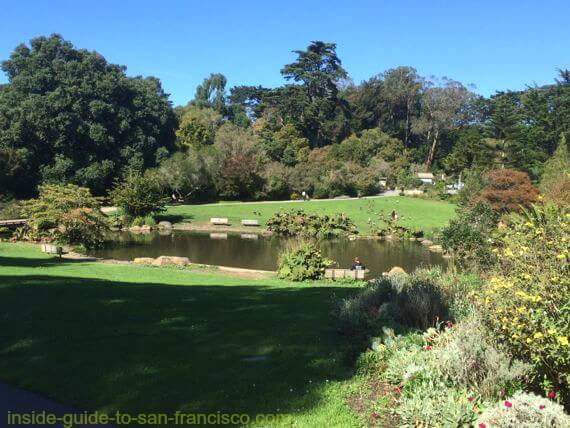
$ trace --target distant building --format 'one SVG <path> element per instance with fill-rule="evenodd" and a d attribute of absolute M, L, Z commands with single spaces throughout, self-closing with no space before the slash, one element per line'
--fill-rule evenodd
<path fill-rule="evenodd" d="M 416 176 L 416 178 L 420 180 L 423 184 L 426 184 L 433 185 L 434 183 L 435 176 L 431 173 L 417 173 Z"/>

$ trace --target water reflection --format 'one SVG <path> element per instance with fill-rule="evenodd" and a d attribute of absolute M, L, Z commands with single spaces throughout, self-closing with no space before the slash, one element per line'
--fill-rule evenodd
<path fill-rule="evenodd" d="M 215 234 L 181 231 L 173 231 L 169 234 L 154 232 L 143 234 L 134 234 L 127 232 L 117 233 L 115 241 L 109 247 L 91 252 L 96 256 L 124 260 L 130 260 L 136 257 L 157 257 L 161 255 L 182 256 L 187 257 L 194 263 L 198 263 L 267 270 L 275 270 L 279 254 L 286 244 L 287 240 L 275 237 L 268 237 L 234 234 Z M 354 257 L 359 256 L 370 272 L 372 277 L 377 276 L 395 266 L 401 266 L 408 272 L 422 265 L 446 265 L 446 261 L 440 254 L 432 253 L 416 242 L 402 241 L 348 240 L 339 239 L 323 241 L 320 245 L 324 255 L 336 261 L 341 268 L 349 268 Z"/>

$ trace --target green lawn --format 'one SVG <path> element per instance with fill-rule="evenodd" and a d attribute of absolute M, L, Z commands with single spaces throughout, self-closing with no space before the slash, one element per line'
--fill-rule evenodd
<path fill-rule="evenodd" d="M 343 401 L 347 388 L 354 384 L 351 379 L 353 363 L 346 357 L 346 345 L 337 334 L 331 311 L 335 300 L 355 291 L 351 286 L 323 284 L 299 285 L 274 279 L 246 280 L 213 273 L 190 272 L 178 269 L 63 261 L 40 254 L 37 246 L 0 243 L 0 380 L 28 389 L 81 409 L 132 412 L 188 412 L 291 413 L 296 426 L 356 426 L 357 422 Z M 266 356 L 264 361 L 246 362 L 243 357 Z"/>
<path fill-rule="evenodd" d="M 395 209 L 401 220 L 401 224 L 408 227 L 421 229 L 427 232 L 444 227 L 455 214 L 455 205 L 446 202 L 396 196 L 366 199 L 336 200 L 297 202 L 256 203 L 245 203 L 233 202 L 198 205 L 185 205 L 168 207 L 166 214 L 176 221 L 189 221 L 203 224 L 213 217 L 227 217 L 233 225 L 239 225 L 242 219 L 258 218 L 262 225 L 274 213 L 282 209 L 297 209 L 302 208 L 308 212 L 332 214 L 344 212 L 355 222 L 360 232 L 364 234 L 369 232 L 368 218 L 375 218 L 373 212 L 383 211 L 388 214 Z M 257 216 L 254 212 L 261 214 Z"/>

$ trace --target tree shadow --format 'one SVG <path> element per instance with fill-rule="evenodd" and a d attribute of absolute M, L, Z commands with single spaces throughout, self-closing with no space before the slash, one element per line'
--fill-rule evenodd
<path fill-rule="evenodd" d="M 292 413 L 306 411 L 321 401 L 320 388 L 327 382 L 351 377 L 353 364 L 344 358 L 345 345 L 340 340 L 331 311 L 333 302 L 352 293 L 354 289 L 330 286 L 315 286 L 283 288 L 263 286 L 181 286 L 147 283 L 127 283 L 95 279 L 37 275 L 27 276 L 0 276 L 1 333 L 0 338 L 0 378 L 72 406 L 89 410 L 136 412 L 187 412 Z"/>
<path fill-rule="evenodd" d="M 189 221 L 194 219 L 194 215 L 190 214 L 185 215 L 171 214 L 161 214 L 156 216 L 156 220 L 157 222 L 164 221 L 168 221 L 172 223 L 179 223 L 185 221 Z"/>
<path fill-rule="evenodd" d="M 85 260 L 76 260 L 61 258 L 56 256 L 45 258 L 10 257 L 0 256 L 0 267 L 28 267 L 30 268 L 55 266 L 64 264 L 85 263 Z"/>

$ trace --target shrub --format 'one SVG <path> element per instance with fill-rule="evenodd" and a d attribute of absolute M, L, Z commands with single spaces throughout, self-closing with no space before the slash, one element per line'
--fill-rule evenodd
<path fill-rule="evenodd" d="M 4 204 L 0 204 L 0 220 L 18 219 L 23 217 L 22 209 L 20 205 L 15 201 L 11 201 Z"/>
<path fill-rule="evenodd" d="M 291 236 L 314 237 L 321 238 L 348 235 L 357 233 L 356 227 L 349 217 L 342 213 L 333 215 L 310 214 L 302 210 L 291 210 L 287 211 L 281 211 L 273 215 L 266 223 L 269 230 L 279 235 L 286 236 Z"/>
<path fill-rule="evenodd" d="M 559 405 L 547 399 L 530 393 L 519 392 L 512 397 L 501 401 L 492 406 L 487 407 L 478 418 L 475 425 L 484 428 L 523 428 L 546 427 L 570 427 L 570 417 L 564 413 L 564 409 Z"/>
<path fill-rule="evenodd" d="M 296 281 L 315 280 L 323 277 L 325 269 L 332 265 L 333 261 L 327 258 L 323 257 L 316 244 L 309 242 L 300 242 L 292 245 L 288 248 L 284 250 L 279 259 L 278 268 L 278 276 L 281 278 Z"/>
<path fill-rule="evenodd" d="M 531 183 L 527 173 L 510 169 L 499 169 L 490 171 L 486 174 L 486 178 L 488 185 L 478 194 L 472 200 L 472 204 L 480 201 L 488 203 L 494 211 L 501 212 L 518 211 L 522 208 L 529 207 L 532 203 L 537 202 L 538 192 Z"/>
<path fill-rule="evenodd" d="M 73 245 L 81 245 L 86 248 L 93 248 L 101 246 L 105 240 L 105 235 L 108 230 L 108 225 L 106 220 L 98 211 L 91 208 L 75 208 L 65 213 L 60 217 L 58 230 L 55 234 L 57 240 L 62 243 Z"/>
<path fill-rule="evenodd" d="M 570 403 L 570 352 L 568 327 L 570 323 L 570 278 L 568 245 L 569 237 L 568 209 L 549 205 L 535 207 L 520 214 L 510 215 L 508 224 L 499 229 L 502 234 L 498 237 L 496 250 L 498 262 L 494 270 L 494 275 L 480 292 L 474 294 L 475 301 L 483 315 L 486 324 L 500 342 L 507 346 L 512 355 L 533 364 L 532 383 L 535 388 L 556 389 L 565 403 Z"/>
<path fill-rule="evenodd" d="M 440 268 L 417 269 L 412 275 L 400 274 L 379 278 L 369 282 L 357 295 L 346 299 L 341 302 L 338 309 L 338 315 L 345 328 L 353 332 L 362 331 L 368 333 L 375 331 L 387 320 L 395 325 L 423 329 L 434 326 L 436 322 L 436 317 L 442 320 L 449 318 L 455 319 L 470 313 L 471 306 L 466 300 L 465 295 L 470 291 L 479 287 L 480 282 L 475 276 L 444 274 Z"/>
<path fill-rule="evenodd" d="M 419 238 L 424 236 L 424 232 L 419 229 L 411 229 L 401 225 L 399 222 L 402 218 L 398 216 L 394 218 L 390 215 L 388 215 L 382 211 L 375 213 L 373 205 L 371 202 L 368 208 L 370 216 L 367 222 L 373 235 L 381 236 L 383 237 L 390 236 L 393 238 L 400 239 Z"/>
<path fill-rule="evenodd" d="M 442 245 L 445 251 L 452 253 L 460 265 L 476 268 L 489 266 L 494 261 L 491 245 L 490 235 L 498 220 L 496 213 L 491 209 L 489 205 L 479 202 L 474 205 L 460 208 L 458 217 L 450 221 L 449 225 L 442 230 Z"/>
<path fill-rule="evenodd" d="M 123 182 L 116 182 L 115 187 L 111 190 L 109 195 L 112 203 L 116 206 L 122 209 L 126 216 L 132 218 L 139 217 L 144 217 L 150 214 L 160 213 L 165 209 L 166 199 L 156 177 L 149 174 L 143 175 L 128 175 Z"/>
<path fill-rule="evenodd" d="M 82 244 L 87 247 L 98 246 L 104 239 L 104 233 L 108 228 L 106 219 L 100 211 L 101 199 L 91 195 L 89 189 L 69 184 L 67 185 L 43 185 L 39 187 L 39 194 L 38 198 L 22 202 L 21 207 L 22 213 L 28 220 L 27 224 L 22 230 L 18 232 L 18 236 L 25 239 L 54 238 L 63 243 L 76 244 Z"/>

